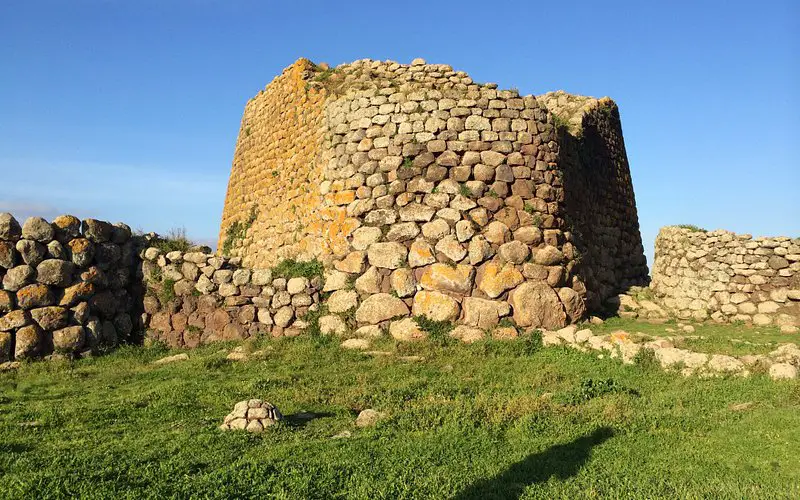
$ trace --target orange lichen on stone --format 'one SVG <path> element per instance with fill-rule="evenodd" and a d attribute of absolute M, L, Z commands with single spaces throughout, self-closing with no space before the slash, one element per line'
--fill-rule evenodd
<path fill-rule="evenodd" d="M 323 198 L 319 191 L 323 176 L 324 105 L 326 96 L 324 89 L 308 88 L 308 78 L 315 66 L 307 59 L 300 59 L 278 76 L 262 91 L 247 103 L 242 120 L 224 206 L 218 248 L 229 250 L 230 255 L 242 257 L 245 265 L 252 267 L 268 267 L 277 263 L 279 259 L 305 252 L 317 253 L 325 249 L 316 245 L 310 236 L 319 231 L 320 208 Z M 244 233 L 229 237 L 229 227 L 238 222 Z M 338 205 L 346 205 L 349 194 L 341 194 L 336 200 Z M 251 212 L 256 216 L 248 228 L 247 222 Z"/>

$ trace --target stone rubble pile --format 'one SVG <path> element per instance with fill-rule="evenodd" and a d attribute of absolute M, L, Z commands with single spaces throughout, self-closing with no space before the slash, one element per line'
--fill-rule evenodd
<path fill-rule="evenodd" d="M 780 346 L 766 355 L 752 355 L 736 356 L 700 353 L 674 347 L 673 342 L 665 338 L 649 337 L 642 334 L 632 335 L 622 330 L 606 335 L 596 335 L 588 328 L 578 329 L 577 325 L 571 325 L 557 331 L 545 331 L 542 337 L 544 346 L 553 346 L 562 345 L 585 352 L 598 351 L 612 358 L 620 358 L 625 364 L 632 364 L 642 349 L 652 350 L 656 360 L 662 368 L 678 370 L 683 375 L 713 376 L 722 375 L 749 376 L 755 370 L 765 371 L 773 380 L 797 378 L 800 361 L 800 349 L 796 344 L 788 343 Z"/>
<path fill-rule="evenodd" d="M 274 425 L 284 418 L 277 407 L 268 402 L 257 399 L 250 399 L 236 403 L 232 412 L 225 416 L 224 420 L 219 428 L 223 430 L 245 430 L 249 432 L 257 433 L 261 432 L 267 427 Z"/>

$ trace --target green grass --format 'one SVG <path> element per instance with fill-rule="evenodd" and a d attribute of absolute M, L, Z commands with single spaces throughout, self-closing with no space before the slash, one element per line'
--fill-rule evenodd
<path fill-rule="evenodd" d="M 159 236 L 150 241 L 150 246 L 158 248 L 164 254 L 174 251 L 187 252 L 195 244 L 190 240 L 188 239 L 185 228 L 172 228 L 166 236 Z"/>
<path fill-rule="evenodd" d="M 800 343 L 800 335 L 781 334 L 779 327 L 755 327 L 742 324 L 695 324 L 687 321 L 680 324 L 691 324 L 696 330 L 692 333 L 683 332 L 675 320 L 660 324 L 643 322 L 615 317 L 608 320 L 602 325 L 585 325 L 597 335 L 607 334 L 621 329 L 633 334 L 640 333 L 660 337 L 683 337 L 683 340 L 673 340 L 675 347 L 683 348 L 698 352 L 714 354 L 742 355 L 751 354 L 765 354 L 788 342 Z"/>
<path fill-rule="evenodd" d="M 316 276 L 322 277 L 324 272 L 324 267 L 322 263 L 315 259 L 308 261 L 301 262 L 293 259 L 287 259 L 282 261 L 272 269 L 274 277 L 280 277 L 288 279 L 296 277 L 305 277 L 310 279 Z"/>
<path fill-rule="evenodd" d="M 69 362 L 43 362 L 23 365 L 18 372 L 0 374 L 0 498 L 593 498 L 796 498 L 800 493 L 800 382 L 775 383 L 760 375 L 744 379 L 684 378 L 657 370 L 647 370 L 560 347 L 530 351 L 524 342 L 491 341 L 437 346 L 430 342 L 399 344 L 383 339 L 374 348 L 423 357 L 423 361 L 405 362 L 398 356 L 372 357 L 340 349 L 336 342 L 322 343 L 308 337 L 248 343 L 247 350 L 268 349 L 264 360 L 227 362 L 222 343 L 188 352 L 191 360 L 160 366 L 150 362 L 173 352 L 160 348 L 124 347 L 105 357 Z M 217 426 L 237 401 L 257 396 L 278 405 L 288 421 L 259 435 L 218 431 Z M 371 407 L 388 415 L 375 428 L 358 429 L 353 422 L 359 410 Z M 353 433 L 348 439 L 330 439 L 344 430 Z M 299 412 L 313 412 L 318 418 L 302 419 Z M 731 406 L 750 402 L 743 410 Z"/>
<path fill-rule="evenodd" d="M 689 230 L 691 232 L 706 232 L 708 231 L 695 225 L 689 224 L 677 224 L 676 227 Z"/>

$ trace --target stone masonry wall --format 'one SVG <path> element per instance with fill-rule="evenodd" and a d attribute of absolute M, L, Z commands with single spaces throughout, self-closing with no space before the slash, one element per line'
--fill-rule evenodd
<path fill-rule="evenodd" d="M 240 259 L 221 257 L 210 253 L 173 251 L 165 254 L 152 246 L 143 252 L 142 274 L 147 285 L 142 322 L 147 330 L 146 341 L 161 341 L 172 347 L 185 347 L 190 348 L 220 340 L 240 340 L 259 335 L 282 336 L 297 336 L 307 325 L 303 319 L 309 311 L 319 308 L 322 279 L 301 277 L 287 278 L 273 276 L 272 270 L 250 270 L 239 265 Z"/>
<path fill-rule="evenodd" d="M 559 91 L 546 94 L 538 98 L 557 118 L 561 125 L 558 129 L 561 152 L 559 160 L 560 168 L 564 173 L 565 213 L 577 257 L 578 274 L 585 280 L 587 290 L 587 303 L 590 309 L 597 310 L 607 299 L 632 286 L 645 285 L 649 278 L 640 234 L 635 199 L 617 105 L 609 98 L 598 99 L 571 95 Z"/>
<path fill-rule="evenodd" d="M 92 219 L 80 220 L 71 216 L 60 216 L 50 223 L 39 217 L 29 218 L 22 226 L 9 214 L 3 212 L 0 216 L 0 353 L 0 363 L 55 354 L 74 355 L 106 345 L 112 346 L 121 341 L 135 340 L 130 336 L 137 330 L 142 292 L 141 281 L 137 279 L 138 239 L 132 237 L 130 228 L 123 224 L 112 224 Z"/>
<path fill-rule="evenodd" d="M 225 201 L 218 247 L 233 255 L 241 255 L 245 265 L 262 268 L 272 266 L 282 259 L 304 253 L 313 245 L 329 246 L 336 243 L 333 238 L 322 238 L 319 186 L 322 180 L 323 156 L 324 152 L 321 147 L 324 93 L 306 88 L 312 64 L 302 58 L 287 69 L 246 105 L 235 150 L 232 170 Z"/>
<path fill-rule="evenodd" d="M 549 101 L 473 82 L 466 73 L 416 60 L 410 64 L 364 60 L 330 69 L 299 61 L 266 89 L 264 108 L 247 107 L 234 162 L 221 235 L 231 234 L 230 218 L 245 219 L 243 205 L 230 201 L 241 185 L 255 193 L 255 180 L 294 175 L 281 164 L 253 151 L 268 150 L 274 134 L 289 142 L 282 123 L 266 120 L 265 131 L 247 150 L 247 123 L 259 123 L 260 115 L 280 117 L 287 107 L 302 107 L 306 95 L 325 110 L 320 132 L 323 139 L 315 155 L 309 148 L 303 168 L 308 168 L 312 157 L 323 162 L 322 182 L 308 188 L 320 192 L 308 198 L 308 218 L 296 221 L 289 210 L 271 211 L 269 201 L 263 210 L 257 195 L 243 194 L 257 206 L 258 217 L 230 252 L 251 267 L 266 267 L 287 256 L 322 259 L 328 269 L 326 289 L 336 292 L 353 282 L 358 325 L 374 325 L 399 315 L 422 314 L 438 320 L 451 320 L 471 326 L 490 327 L 508 315 L 520 326 L 556 328 L 585 316 L 587 299 L 591 308 L 628 285 L 646 283 L 646 273 L 629 173 L 615 105 L 605 98 L 597 111 L 580 109 L 573 114 L 586 138 L 568 138 L 558 130 L 558 117 L 545 106 Z M 298 232 L 292 244 L 276 229 L 265 237 L 256 233 L 260 223 L 276 228 L 293 220 Z M 269 100 L 284 87 L 287 73 L 306 78 L 303 85 L 295 81 L 290 102 Z M 268 196 L 291 199 L 295 192 L 275 184 Z M 592 202 L 593 210 L 581 210 L 580 197 Z M 575 193 L 567 194 L 568 182 L 575 186 Z M 301 139 L 298 148 L 314 142 Z"/>
<path fill-rule="evenodd" d="M 787 237 L 755 238 L 748 234 L 737 234 L 721 230 L 707 232 L 700 230 L 672 226 L 663 228 L 656 239 L 655 258 L 651 287 L 655 295 L 667 310 L 680 318 L 703 320 L 709 318 L 719 321 L 743 321 L 763 325 L 800 325 L 800 239 Z"/>

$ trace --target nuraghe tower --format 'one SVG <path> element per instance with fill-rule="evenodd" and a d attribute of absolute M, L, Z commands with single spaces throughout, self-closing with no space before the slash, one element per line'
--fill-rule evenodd
<path fill-rule="evenodd" d="M 519 326 L 557 327 L 575 321 L 627 287 L 648 282 L 630 173 L 617 106 L 613 101 L 553 92 L 539 96 L 520 96 L 516 90 L 499 90 L 495 84 L 478 84 L 462 71 L 416 59 L 412 64 L 362 60 L 332 68 L 300 58 L 247 103 L 241 123 L 222 218 L 219 247 L 252 268 L 267 268 L 286 258 L 321 260 L 329 271 L 328 281 L 354 282 L 361 303 L 374 294 L 388 295 L 403 300 L 413 312 L 483 327 L 511 315 Z"/>

